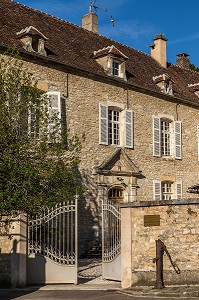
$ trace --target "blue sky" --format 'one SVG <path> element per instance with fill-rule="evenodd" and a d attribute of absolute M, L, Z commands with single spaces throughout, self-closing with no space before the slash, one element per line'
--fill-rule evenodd
<path fill-rule="evenodd" d="M 166 0 L 164 1 L 156 0 L 96 0 L 95 5 L 102 8 L 106 8 L 107 12 L 101 10 L 97 10 L 99 26 L 99 33 L 110 38 L 141 51 L 150 54 L 150 50 L 149 46 L 153 44 L 153 39 L 157 34 L 162 33 L 168 38 L 167 47 L 167 61 L 175 63 L 177 54 L 184 52 L 190 55 L 191 64 L 192 63 L 199 67 L 199 20 L 198 16 L 199 8 L 199 0 Z M 89 12 L 89 5 L 92 0 L 18 0 L 18 2 L 28 6 L 42 11 L 75 24 L 81 26 L 81 17 L 85 14 Z M 110 16 L 113 15 L 115 26 L 111 26 Z"/>

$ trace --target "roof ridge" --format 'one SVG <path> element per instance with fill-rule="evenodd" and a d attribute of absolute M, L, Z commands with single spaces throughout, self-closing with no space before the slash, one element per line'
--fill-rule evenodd
<path fill-rule="evenodd" d="M 37 12 L 41 14 L 47 15 L 47 16 L 57 20 L 61 21 L 65 23 L 67 23 L 73 26 L 83 30 L 91 34 L 100 36 L 110 41 L 118 44 L 124 47 L 127 47 L 128 49 L 132 49 L 137 52 L 151 58 L 151 55 L 150 55 L 129 45 L 124 44 L 120 42 L 107 37 L 97 32 L 90 31 L 78 25 L 63 19 L 55 16 L 51 15 L 50 14 L 34 8 L 28 6 L 24 4 L 18 2 L 14 0 L 12 0 L 10 1 L 21 6 L 27 9 Z"/>

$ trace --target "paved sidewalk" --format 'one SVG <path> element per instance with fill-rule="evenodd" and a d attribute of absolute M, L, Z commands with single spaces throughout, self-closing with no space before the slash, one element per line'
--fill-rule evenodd
<path fill-rule="evenodd" d="M 120 293 L 122 293 L 133 296 L 146 297 L 152 297 L 181 298 L 198 298 L 199 296 L 199 285 L 180 285 L 176 286 L 168 286 L 162 289 L 158 290 L 151 286 L 152 287 L 146 286 L 141 286 L 133 287 L 126 289 L 120 289 Z"/>

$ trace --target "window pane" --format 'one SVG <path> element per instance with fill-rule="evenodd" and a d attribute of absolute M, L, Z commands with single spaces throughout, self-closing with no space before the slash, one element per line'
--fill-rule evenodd
<path fill-rule="evenodd" d="M 162 151 L 162 155 L 165 156 L 170 156 L 170 123 L 167 121 L 161 121 L 161 139 Z"/>
<path fill-rule="evenodd" d="M 108 113 L 108 128 L 109 144 L 118 145 L 119 143 L 119 112 L 114 110 L 109 110 Z"/>
<path fill-rule="evenodd" d="M 167 182 L 163 182 L 162 185 L 162 199 L 165 200 L 171 200 L 172 198 L 172 187 L 171 183 Z"/>
<path fill-rule="evenodd" d="M 114 61 L 113 60 L 112 67 L 112 74 L 116 76 L 120 75 L 119 74 L 119 63 Z"/>

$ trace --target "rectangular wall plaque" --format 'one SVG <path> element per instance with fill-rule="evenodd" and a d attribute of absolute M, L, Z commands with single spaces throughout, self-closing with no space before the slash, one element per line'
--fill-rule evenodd
<path fill-rule="evenodd" d="M 144 227 L 160 226 L 160 215 L 144 215 Z"/>

